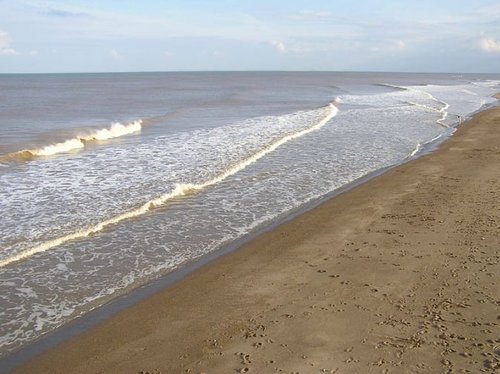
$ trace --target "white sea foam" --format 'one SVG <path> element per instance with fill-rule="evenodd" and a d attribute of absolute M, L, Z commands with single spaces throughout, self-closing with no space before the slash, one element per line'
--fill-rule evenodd
<path fill-rule="evenodd" d="M 482 87 L 491 88 L 495 88 L 500 86 L 500 80 L 484 80 L 486 81 L 476 82 L 470 82 L 471 84 Z"/>
<path fill-rule="evenodd" d="M 445 102 L 434 97 L 433 95 L 426 91 L 422 89 L 418 89 L 414 87 L 401 86 L 384 83 L 381 84 L 381 86 L 384 86 L 398 89 L 403 90 L 414 91 L 421 92 L 430 98 L 432 100 L 444 106 L 441 109 L 437 110 L 438 112 L 445 113 L 443 118 L 437 121 L 440 124 L 446 127 L 449 127 L 442 122 L 446 117 L 448 113 L 445 111 L 449 108 L 449 104 Z M 427 106 L 412 102 L 406 101 L 410 104 L 434 110 L 435 109 Z"/>
<path fill-rule="evenodd" d="M 30 150 L 28 152 L 35 156 L 49 156 L 61 153 L 65 153 L 74 150 L 84 148 L 86 142 L 96 140 L 106 140 L 119 137 L 141 131 L 142 123 L 141 119 L 125 125 L 118 122 L 112 124 L 109 128 L 105 128 L 97 130 L 88 134 L 79 135 L 74 138 L 59 143 L 48 145 L 38 149 Z"/>
<path fill-rule="evenodd" d="M 84 144 L 80 138 L 75 138 L 66 141 L 46 146 L 40 149 L 30 150 L 30 153 L 37 156 L 48 156 L 60 153 L 68 152 L 72 150 L 84 148 Z"/>
<path fill-rule="evenodd" d="M 130 134 L 141 131 L 142 124 L 142 120 L 138 120 L 127 124 L 129 125 L 124 125 L 118 122 L 117 123 L 113 123 L 109 129 L 105 128 L 97 131 L 96 132 L 82 138 L 85 140 L 105 140 L 122 136 Z"/>
<path fill-rule="evenodd" d="M 418 142 L 415 148 L 408 156 L 408 158 L 410 158 L 414 156 L 426 145 L 432 143 L 442 137 L 442 134 L 439 135 L 423 143 Z"/>
<path fill-rule="evenodd" d="M 410 153 L 408 157 L 410 158 L 412 157 L 419 152 L 422 146 L 420 142 L 418 142 L 414 150 Z"/>
<path fill-rule="evenodd" d="M 444 127 L 449 128 L 449 126 L 444 122 L 448 115 L 448 111 L 449 105 L 448 103 L 443 101 L 436 98 L 431 94 L 427 92 L 422 90 L 423 93 L 427 95 L 432 100 L 439 104 L 444 105 L 437 111 L 441 113 L 441 117 L 435 122 Z"/>
<path fill-rule="evenodd" d="M 445 121 L 449 113 L 448 112 L 449 104 L 443 100 L 439 100 L 430 93 L 424 90 L 413 87 L 393 86 L 393 87 L 407 90 L 420 92 L 427 96 L 427 97 L 441 106 L 438 110 L 429 106 L 417 103 L 410 101 L 405 101 L 408 103 L 415 106 L 424 108 L 430 110 L 435 111 L 441 114 L 441 117 L 435 122 L 438 124 L 446 128 L 450 128 L 445 122 Z M 393 85 L 384 84 L 388 86 L 392 86 Z"/>
<path fill-rule="evenodd" d="M 441 114 L 441 117 L 435 122 L 444 127 L 449 128 L 449 126 L 444 122 L 448 115 L 447 109 L 449 108 L 449 104 L 440 100 L 435 99 L 432 95 L 426 92 L 423 92 L 427 95 L 433 100 L 443 105 L 442 107 L 438 109 L 425 105 L 417 103 L 410 101 L 405 101 L 405 103 L 431 111 L 436 112 Z"/>
<path fill-rule="evenodd" d="M 128 219 L 146 214 L 149 211 L 166 203 L 174 198 L 182 196 L 192 192 L 197 191 L 216 184 L 244 169 L 291 140 L 299 138 L 311 132 L 318 130 L 331 120 L 338 112 L 338 108 L 331 103 L 325 109 L 325 113 L 322 119 L 315 124 L 307 128 L 285 136 L 279 139 L 252 155 L 230 167 L 223 172 L 213 178 L 201 183 L 194 184 L 188 183 L 180 184 L 176 184 L 173 190 L 147 202 L 135 209 L 122 213 L 88 228 L 50 240 L 31 248 L 22 251 L 0 261 L 0 267 L 28 258 L 33 255 L 38 253 L 43 252 L 72 240 L 83 238 L 101 231 L 108 226 L 115 224 Z"/>
<path fill-rule="evenodd" d="M 435 112 L 439 112 L 439 109 L 434 108 L 430 106 L 418 103 L 411 101 L 403 101 L 404 103 L 421 108 L 425 109 L 429 111 Z"/>

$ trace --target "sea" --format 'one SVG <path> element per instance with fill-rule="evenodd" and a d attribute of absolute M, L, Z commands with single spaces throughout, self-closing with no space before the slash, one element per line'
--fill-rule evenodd
<path fill-rule="evenodd" d="M 368 176 L 417 157 L 453 134 L 459 124 L 474 113 L 496 103 L 493 95 L 500 91 L 500 75 L 303 72 L 181 72 L 177 73 L 133 73 L 0 75 L 0 357 L 5 357 L 113 300 L 253 236 Z"/>

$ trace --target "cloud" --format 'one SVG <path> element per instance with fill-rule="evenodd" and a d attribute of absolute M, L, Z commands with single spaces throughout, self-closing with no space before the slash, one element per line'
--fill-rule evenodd
<path fill-rule="evenodd" d="M 114 59 L 120 59 L 121 57 L 121 56 L 117 50 L 113 48 L 109 52 L 110 56 Z"/>
<path fill-rule="evenodd" d="M 397 50 L 401 50 L 399 51 L 406 49 L 407 47 L 405 42 L 401 40 L 396 40 L 394 44 L 394 48 Z"/>
<path fill-rule="evenodd" d="M 379 45 L 371 47 L 370 50 L 373 52 L 395 52 L 402 51 L 407 49 L 407 46 L 405 42 L 401 40 L 397 40 L 395 41 L 391 41 L 387 43 L 384 45 Z"/>
<path fill-rule="evenodd" d="M 82 17 L 88 17 L 92 16 L 88 13 L 82 12 L 74 12 L 61 9 L 52 8 L 48 8 L 44 13 L 50 16 L 63 18 Z"/>
<path fill-rule="evenodd" d="M 34 56 L 38 55 L 39 52 L 36 50 L 31 50 L 29 53 L 30 56 Z"/>
<path fill-rule="evenodd" d="M 273 40 L 269 42 L 272 46 L 273 46 L 281 53 L 286 53 L 287 51 L 287 49 L 285 45 L 282 41 L 277 41 Z"/>
<path fill-rule="evenodd" d="M 360 49 L 360 43 L 356 43 L 348 37 L 341 35 L 340 36 L 298 37 L 287 39 L 286 44 L 284 42 L 277 40 L 268 41 L 268 43 L 274 47 L 278 52 L 286 54 L 301 54 L 326 53 L 351 50 Z"/>
<path fill-rule="evenodd" d="M 12 40 L 10 36 L 7 32 L 0 30 L 0 55 L 15 55 L 19 54 L 10 46 Z"/>
<path fill-rule="evenodd" d="M 497 40 L 491 37 L 483 37 L 480 42 L 480 46 L 483 51 L 490 52 L 500 52 L 500 41 Z"/>
<path fill-rule="evenodd" d="M 324 20 L 329 18 L 333 15 L 330 12 L 326 11 L 304 10 L 298 12 L 298 13 L 291 16 L 290 15 L 290 19 L 297 20 Z"/>
<path fill-rule="evenodd" d="M 481 17 L 487 17 L 490 19 L 494 18 L 496 19 L 500 17 L 500 4 L 494 4 L 496 5 L 485 6 L 480 8 L 475 12 Z"/>

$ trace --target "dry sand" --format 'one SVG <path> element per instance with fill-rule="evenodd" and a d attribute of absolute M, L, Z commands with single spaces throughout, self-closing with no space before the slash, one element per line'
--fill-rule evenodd
<path fill-rule="evenodd" d="M 196 271 L 179 282 L 17 369 L 17 373 L 272 373 L 391 373 L 494 372 L 500 365 L 499 257 L 500 219 L 500 112 L 498 108 L 483 112 L 467 123 L 437 151 L 394 169 L 257 238 L 240 249 Z"/>

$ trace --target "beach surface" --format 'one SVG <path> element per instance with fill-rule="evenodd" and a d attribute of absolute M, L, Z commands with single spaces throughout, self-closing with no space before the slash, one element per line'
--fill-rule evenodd
<path fill-rule="evenodd" d="M 395 168 L 258 237 L 234 252 L 228 254 L 192 273 L 173 285 L 15 369 L 15 373 L 372 373 L 495 372 L 500 365 L 499 253 L 500 233 L 500 108 L 494 108 L 480 113 L 460 127 L 457 132 L 434 152 Z"/>

